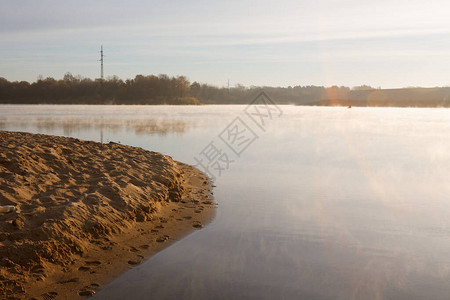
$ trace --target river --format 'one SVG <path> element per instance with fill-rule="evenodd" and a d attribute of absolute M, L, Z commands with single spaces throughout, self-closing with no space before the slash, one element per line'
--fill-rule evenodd
<path fill-rule="evenodd" d="M 104 142 L 114 141 L 168 154 L 175 159 L 203 168 L 215 177 L 214 198 L 219 204 L 215 220 L 203 229 L 194 232 L 117 278 L 96 295 L 96 299 L 448 299 L 450 288 L 450 112 L 446 109 L 327 107 L 275 106 L 259 115 L 253 106 L 99 106 L 2 105 L 0 109 L 0 129 L 59 135 Z"/>

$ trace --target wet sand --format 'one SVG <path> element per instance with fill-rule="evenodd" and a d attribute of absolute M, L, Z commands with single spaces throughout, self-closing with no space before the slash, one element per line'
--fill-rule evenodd
<path fill-rule="evenodd" d="M 15 205 L 16 212 L 0 214 L 0 294 L 1 298 L 36 299 L 77 299 L 92 295 L 108 282 L 193 230 L 200 229 L 214 218 L 215 206 L 211 194 L 211 185 L 206 175 L 191 166 L 177 162 L 162 154 L 115 143 L 104 144 L 63 137 L 0 131 L 0 205 Z"/>

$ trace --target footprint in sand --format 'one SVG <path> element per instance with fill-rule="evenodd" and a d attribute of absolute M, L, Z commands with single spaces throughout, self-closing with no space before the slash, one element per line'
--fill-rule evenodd
<path fill-rule="evenodd" d="M 169 236 L 167 235 L 163 235 L 165 236 L 161 236 L 156 239 L 156 242 L 162 243 L 168 240 L 169 238 Z"/>
<path fill-rule="evenodd" d="M 79 278 L 75 277 L 76 278 L 72 278 L 65 280 L 63 280 L 58 282 L 59 284 L 74 283 L 79 282 Z"/>
<path fill-rule="evenodd" d="M 195 228 L 202 228 L 205 226 L 199 221 L 193 221 L 193 225 L 191 225 Z"/>
<path fill-rule="evenodd" d="M 130 260 L 129 259 L 128 264 L 132 265 L 136 265 L 141 263 L 141 259 L 137 259 L 133 260 Z"/>
<path fill-rule="evenodd" d="M 90 266 L 95 265 L 100 265 L 101 263 L 101 262 L 97 260 L 98 261 L 85 261 L 86 264 Z"/>
<path fill-rule="evenodd" d="M 87 289 L 85 290 L 80 290 L 78 293 L 79 296 L 88 296 L 86 297 L 92 296 L 96 293 L 95 292 L 94 290 Z"/>
<path fill-rule="evenodd" d="M 55 292 L 51 291 L 53 292 L 49 292 L 42 294 L 43 299 L 46 300 L 51 300 L 56 298 L 58 294 L 59 293 Z"/>

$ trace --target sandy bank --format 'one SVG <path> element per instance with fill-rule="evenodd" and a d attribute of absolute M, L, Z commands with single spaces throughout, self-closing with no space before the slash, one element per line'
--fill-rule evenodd
<path fill-rule="evenodd" d="M 70 138 L 0 131 L 0 205 L 15 205 L 17 212 L 0 214 L 0 297 L 34 298 L 39 299 L 75 299 L 92 294 L 113 278 L 189 232 L 200 228 L 212 219 L 215 205 L 212 200 L 210 183 L 206 176 L 196 169 L 173 160 L 166 155 L 115 143 L 103 144 Z"/>

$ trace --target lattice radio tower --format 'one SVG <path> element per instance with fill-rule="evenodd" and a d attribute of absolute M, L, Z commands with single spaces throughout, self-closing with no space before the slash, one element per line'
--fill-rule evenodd
<path fill-rule="evenodd" d="M 101 55 L 101 59 L 99 60 L 101 63 L 101 80 L 105 79 L 104 78 L 104 69 L 103 71 L 104 60 L 103 47 L 101 44 L 101 49 L 100 53 Z"/>

